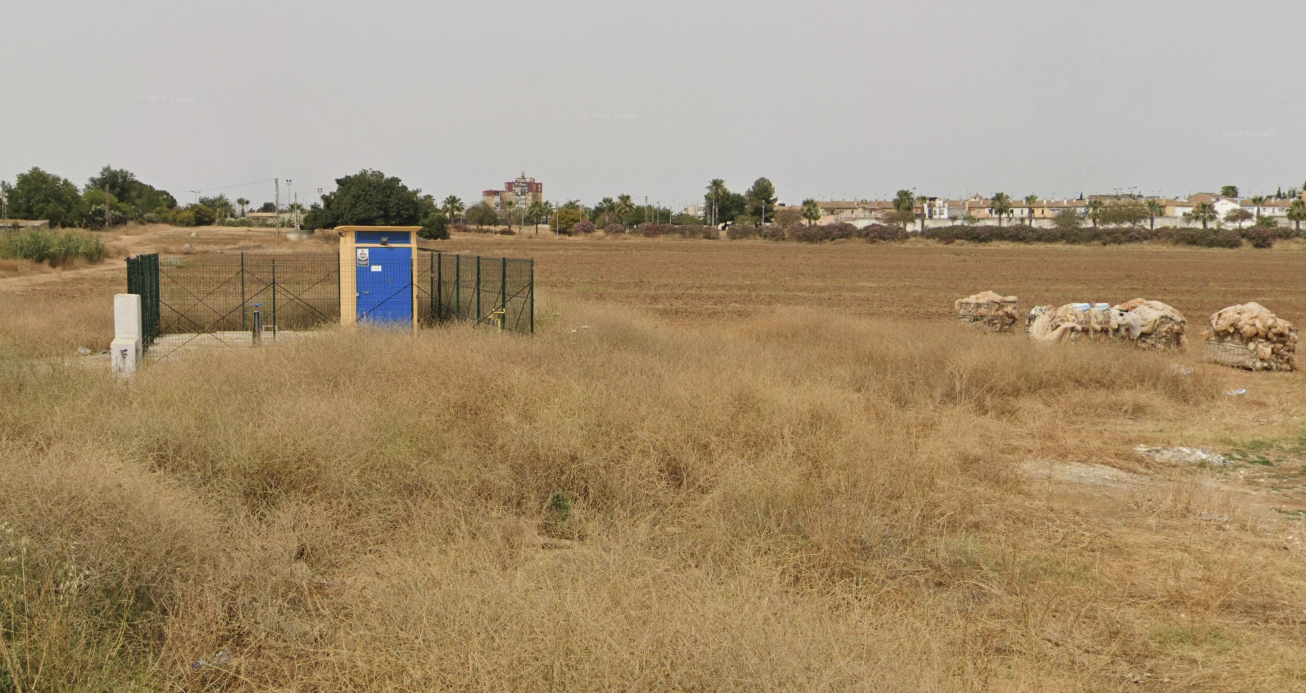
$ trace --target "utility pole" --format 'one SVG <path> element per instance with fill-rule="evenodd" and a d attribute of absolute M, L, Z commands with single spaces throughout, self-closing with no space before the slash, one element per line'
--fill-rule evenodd
<path fill-rule="evenodd" d="M 300 225 L 299 206 L 297 200 L 297 192 L 294 196 L 294 202 L 293 204 L 294 208 L 295 230 L 297 234 L 300 230 Z"/>
<path fill-rule="evenodd" d="M 279 179 L 274 179 L 274 204 L 276 235 L 280 235 L 281 220 L 280 217 L 280 204 Z"/>
<path fill-rule="evenodd" d="M 109 228 L 111 216 L 110 215 L 109 192 L 109 188 L 107 184 L 105 186 L 105 192 L 106 196 L 105 203 L 105 227 L 106 231 Z"/>

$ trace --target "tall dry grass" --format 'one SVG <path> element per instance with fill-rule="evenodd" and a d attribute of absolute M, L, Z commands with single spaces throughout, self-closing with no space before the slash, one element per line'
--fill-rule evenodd
<path fill-rule="evenodd" d="M 1191 528 L 1199 491 L 1184 487 L 1119 521 L 1051 506 L 1016 471 L 1029 458 L 1111 459 L 1123 442 L 1102 431 L 1131 417 L 1166 423 L 1209 405 L 1218 390 L 1204 372 L 1173 378 L 1163 357 L 1093 345 L 1056 350 L 929 325 L 861 321 L 820 313 L 754 319 L 697 331 L 669 329 L 620 308 L 568 307 L 534 339 L 461 328 L 406 334 L 339 333 L 274 349 L 212 353 L 161 363 L 125 383 L 81 368 L 29 368 L 11 359 L 0 389 L 0 521 L 6 524 L 0 582 L 2 690 L 78 689 L 911 690 L 1119 690 L 1127 674 L 1167 677 L 1191 690 L 1288 689 L 1306 679 L 1301 616 L 1283 605 L 1305 596 L 1291 558 L 1270 550 L 1251 528 L 1212 535 Z"/>

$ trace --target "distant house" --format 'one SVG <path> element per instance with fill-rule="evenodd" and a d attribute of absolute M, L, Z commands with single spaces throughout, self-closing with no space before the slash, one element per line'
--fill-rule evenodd
<path fill-rule="evenodd" d="M 482 194 L 482 202 L 494 208 L 497 212 L 502 213 L 507 209 L 510 200 L 519 206 L 528 206 L 534 202 L 540 202 L 544 200 L 542 189 L 542 183 L 537 182 L 533 177 L 526 177 L 524 173 L 513 181 L 506 182 L 503 189 L 496 189 L 484 190 Z"/>

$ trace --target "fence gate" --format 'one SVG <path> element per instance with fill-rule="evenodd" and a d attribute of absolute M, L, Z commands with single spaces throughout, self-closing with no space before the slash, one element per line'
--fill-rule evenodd
<path fill-rule="evenodd" d="M 160 333 L 160 271 L 158 253 L 127 258 L 128 293 L 140 295 L 142 307 L 142 331 L 143 347 L 148 350 Z"/>

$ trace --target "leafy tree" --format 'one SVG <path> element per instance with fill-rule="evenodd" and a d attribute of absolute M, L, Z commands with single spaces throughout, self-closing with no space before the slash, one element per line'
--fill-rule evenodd
<path fill-rule="evenodd" d="M 1013 210 L 1013 205 L 1010 197 L 1005 192 L 996 192 L 991 200 L 991 207 L 998 220 L 998 225 L 1001 226 L 1003 216 L 1008 214 Z"/>
<path fill-rule="evenodd" d="M 1246 210 L 1240 208 L 1229 210 L 1229 212 L 1225 215 L 1224 221 L 1234 224 L 1240 227 L 1245 222 L 1254 218 L 1252 214 Z"/>
<path fill-rule="evenodd" d="M 466 219 L 480 229 L 486 226 L 496 226 L 499 222 L 499 216 L 496 210 L 490 205 L 484 201 L 466 210 Z"/>
<path fill-rule="evenodd" d="M 801 224 L 804 218 L 801 210 L 795 209 L 791 207 L 788 207 L 775 213 L 774 218 L 775 224 L 783 228 L 787 228 Z"/>
<path fill-rule="evenodd" d="M 80 224 L 83 218 L 83 200 L 75 185 L 66 179 L 34 167 L 27 172 L 18 174 L 7 196 L 8 213 L 11 218 L 47 220 L 51 226 L 72 226 Z"/>
<path fill-rule="evenodd" d="M 1254 226 L 1257 227 L 1272 229 L 1278 227 L 1278 221 L 1272 217 L 1264 216 L 1257 216 L 1254 222 Z"/>
<path fill-rule="evenodd" d="M 553 217 L 553 228 L 558 235 L 570 235 L 574 226 L 582 220 L 582 213 L 578 204 L 572 207 L 564 206 L 555 213 Z"/>
<path fill-rule="evenodd" d="M 1287 218 L 1295 224 L 1295 228 L 1300 234 L 1302 221 L 1306 221 L 1306 202 L 1301 199 L 1297 199 L 1290 204 L 1287 213 Z"/>
<path fill-rule="evenodd" d="M 904 230 L 915 218 L 914 212 L 910 211 L 903 211 L 895 210 L 885 215 L 885 220 L 892 224 L 901 225 Z"/>
<path fill-rule="evenodd" d="M 748 201 L 747 213 L 765 223 L 766 214 L 768 210 L 774 216 L 777 199 L 774 185 L 770 180 L 764 177 L 759 177 L 745 194 Z"/>
<path fill-rule="evenodd" d="M 1099 220 L 1106 225 L 1123 225 L 1136 226 L 1150 215 L 1146 205 L 1132 201 L 1121 204 L 1106 205 L 1099 213 Z"/>
<path fill-rule="evenodd" d="M 1149 229 L 1155 231 L 1155 221 L 1156 217 L 1161 216 L 1164 212 L 1164 207 L 1157 199 L 1148 199 L 1145 204 L 1149 219 Z"/>
<path fill-rule="evenodd" d="M 442 200 L 441 209 L 449 219 L 457 219 L 466 209 L 465 205 L 459 197 L 451 195 Z"/>
<path fill-rule="evenodd" d="M 605 197 L 598 202 L 592 210 L 591 221 L 599 221 L 601 216 L 602 221 L 605 226 L 610 223 L 617 210 L 617 203 L 612 197 Z"/>
<path fill-rule="evenodd" d="M 428 215 L 421 225 L 421 229 L 418 233 L 419 237 L 431 240 L 445 240 L 449 238 L 449 219 L 441 211 Z"/>
<path fill-rule="evenodd" d="M 621 217 L 623 226 L 628 225 L 629 215 L 635 211 L 635 207 L 631 195 L 625 194 L 621 194 L 618 199 L 615 211 Z"/>
<path fill-rule="evenodd" d="M 248 199 L 241 197 L 236 199 L 236 203 L 240 209 L 240 216 L 243 218 L 245 215 L 245 209 L 249 206 L 250 202 Z"/>
<path fill-rule="evenodd" d="M 122 169 L 114 169 L 110 166 L 104 166 L 97 176 L 88 179 L 83 191 L 109 189 L 110 194 L 121 203 L 130 207 L 129 215 L 133 218 L 165 209 L 174 209 L 177 205 L 175 198 L 165 191 L 159 190 L 138 180 L 132 172 Z"/>
<path fill-rule="evenodd" d="M 1209 229 L 1209 222 L 1216 220 L 1218 216 L 1213 204 L 1208 202 L 1199 202 L 1194 207 L 1192 211 L 1185 216 L 1189 219 L 1202 222 L 1203 229 Z"/>
<path fill-rule="evenodd" d="M 84 211 L 83 222 L 87 228 L 96 229 L 102 229 L 117 225 L 125 224 L 135 216 L 135 210 L 132 206 L 121 201 L 103 189 L 91 189 L 82 194 Z M 108 203 L 106 216 L 106 193 Z"/>
<path fill-rule="evenodd" d="M 730 193 L 723 179 L 712 179 L 707 187 L 707 194 L 705 199 L 707 212 L 705 214 L 710 224 L 719 224 L 718 211 L 721 201 Z"/>
<path fill-rule="evenodd" d="M 1081 225 L 1081 219 L 1078 213 L 1072 209 L 1066 208 L 1058 212 L 1053 219 L 1054 226 L 1061 231 L 1068 231 L 1078 229 Z"/>
<path fill-rule="evenodd" d="M 187 206 L 184 211 L 188 212 L 193 219 L 195 226 L 209 226 L 214 224 L 218 217 L 214 209 L 202 204 L 193 204 Z"/>
<path fill-rule="evenodd" d="M 258 212 L 263 213 L 273 213 L 277 211 L 275 203 L 271 202 L 265 202 L 259 207 Z M 313 208 L 320 209 L 320 205 L 314 202 Z"/>
<path fill-rule="evenodd" d="M 809 198 L 802 202 L 802 217 L 807 220 L 809 226 L 818 221 L 821 216 L 821 211 L 818 203 L 815 199 Z"/>
<path fill-rule="evenodd" d="M 746 216 L 748 201 L 746 196 L 740 193 L 727 191 L 719 200 L 716 211 L 716 219 L 718 223 L 724 223 L 737 222 L 741 216 Z"/>
<path fill-rule="evenodd" d="M 200 196 L 197 203 L 214 211 L 218 219 L 224 219 L 234 216 L 235 208 L 224 194 L 220 194 L 214 197 L 208 197 Z"/>
<path fill-rule="evenodd" d="M 421 221 L 418 196 L 396 177 L 388 177 L 380 171 L 365 169 L 356 174 L 336 179 L 336 191 L 322 195 L 322 204 L 310 211 L 305 221 L 305 227 L 309 229 L 328 228 L 347 225 L 390 225 L 413 226 Z"/>
<path fill-rule="evenodd" d="M 1227 186 L 1222 186 L 1220 194 L 1222 197 L 1235 198 L 1239 198 L 1239 187 L 1232 185 L 1225 185 Z"/>

